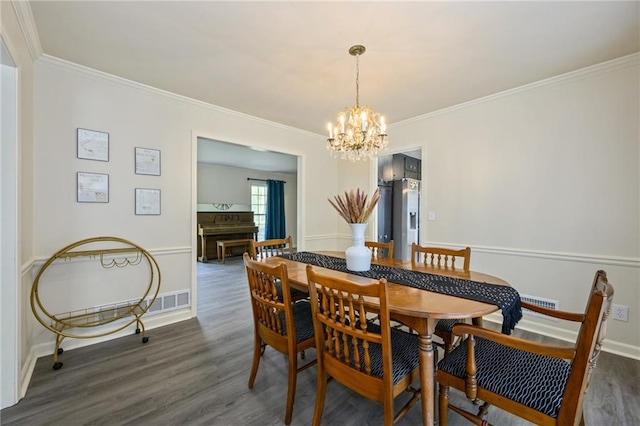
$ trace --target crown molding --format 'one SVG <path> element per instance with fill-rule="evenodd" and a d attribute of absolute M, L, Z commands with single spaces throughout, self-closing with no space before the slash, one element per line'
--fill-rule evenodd
<path fill-rule="evenodd" d="M 538 90 L 575 82 L 640 64 L 640 51 L 632 54 L 580 69 L 507 90 L 476 99 L 404 120 L 388 125 L 388 127 L 398 127 L 459 110 L 490 102 L 506 97 L 521 93 Z"/>
<path fill-rule="evenodd" d="M 40 39 L 30 6 L 28 1 L 11 0 L 11 3 L 15 12 L 22 32 L 29 50 L 31 58 L 34 62 L 43 55 L 43 51 L 40 43 Z"/>
<path fill-rule="evenodd" d="M 226 108 L 201 101 L 130 80 L 111 74 L 91 68 L 49 55 L 44 54 L 38 59 L 37 64 L 85 78 L 95 81 L 108 83 L 119 87 L 144 93 L 156 97 L 170 100 L 183 105 L 186 104 L 237 117 L 271 127 L 277 128 L 309 136 L 319 136 L 318 134 L 279 123 L 260 118 Z"/>

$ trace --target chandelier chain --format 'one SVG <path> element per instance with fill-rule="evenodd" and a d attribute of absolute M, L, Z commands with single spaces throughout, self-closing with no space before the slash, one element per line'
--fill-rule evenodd
<path fill-rule="evenodd" d="M 359 58 L 360 54 L 356 55 L 356 108 L 359 108 Z"/>

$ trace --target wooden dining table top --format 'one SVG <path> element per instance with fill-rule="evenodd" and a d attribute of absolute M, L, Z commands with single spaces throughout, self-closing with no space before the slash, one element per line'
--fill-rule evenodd
<path fill-rule="evenodd" d="M 400 315 L 420 318 L 443 319 L 455 318 L 459 319 L 480 317 L 498 311 L 498 306 L 486 303 L 412 287 L 406 285 L 389 282 L 388 287 L 388 304 L 391 312 Z M 507 282 L 495 276 L 473 271 L 466 272 L 460 269 L 437 267 L 393 259 L 374 258 L 371 263 L 437 275 L 441 275 L 484 283 L 509 286 Z M 278 257 L 272 257 L 262 260 L 266 263 L 271 264 L 286 263 L 288 271 L 288 277 L 291 285 L 304 289 L 308 287 L 305 263 Z M 377 280 L 317 266 L 312 267 L 323 272 L 322 273 L 348 279 L 354 282 L 368 284 Z M 331 256 L 344 258 L 344 252 L 334 251 L 314 251 L 314 253 Z"/>

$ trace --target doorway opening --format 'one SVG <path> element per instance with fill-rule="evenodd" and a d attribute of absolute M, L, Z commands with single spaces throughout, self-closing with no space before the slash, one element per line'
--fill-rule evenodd
<path fill-rule="evenodd" d="M 298 217 L 300 213 L 298 188 L 299 172 L 299 157 L 290 154 L 225 142 L 204 137 L 197 137 L 197 214 L 226 212 L 230 214 L 236 212 L 246 212 L 253 216 L 252 222 L 258 227 L 258 239 L 264 238 L 266 205 L 267 197 L 265 180 L 276 180 L 284 182 L 284 207 L 286 234 L 292 236 L 294 248 L 297 247 L 300 223 Z M 232 254 L 241 254 L 242 247 L 238 247 Z M 254 238 L 253 234 L 248 236 L 239 238 Z M 200 235 L 197 242 L 201 242 Z"/>
<path fill-rule="evenodd" d="M 384 242 L 394 241 L 394 258 L 405 260 L 410 260 L 412 243 L 420 244 L 422 164 L 422 149 L 411 150 L 378 157 L 378 188 L 380 192 L 380 199 L 377 209 L 377 241 Z"/>

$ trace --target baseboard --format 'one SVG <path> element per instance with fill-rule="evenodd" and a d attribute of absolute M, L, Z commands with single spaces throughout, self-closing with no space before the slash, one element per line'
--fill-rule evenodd
<path fill-rule="evenodd" d="M 536 322 L 523 318 L 515 328 L 564 341 L 574 343 L 577 339 L 577 332 L 569 330 L 563 329 L 557 327 Z M 640 347 L 635 346 L 613 340 L 605 339 L 602 350 L 606 352 L 637 360 L 640 360 Z M 495 313 L 483 317 L 485 320 L 493 323 L 502 324 L 502 317 L 500 313 Z"/>
<path fill-rule="evenodd" d="M 30 350 L 21 372 L 20 388 L 19 389 L 18 401 L 22 399 L 26 394 L 27 390 L 33 374 L 38 357 L 36 355 L 35 347 L 32 347 Z"/>

